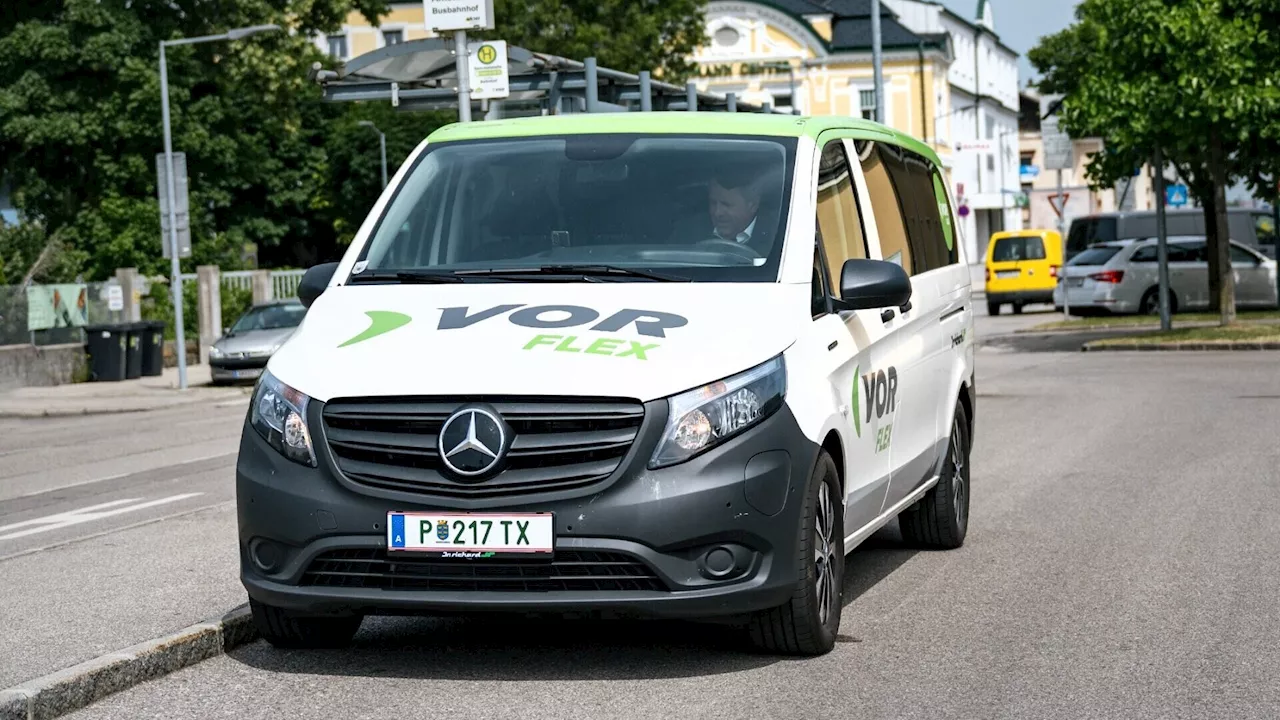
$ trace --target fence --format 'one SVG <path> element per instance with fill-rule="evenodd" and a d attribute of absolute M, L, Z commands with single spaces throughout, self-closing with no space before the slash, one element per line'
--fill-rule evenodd
<path fill-rule="evenodd" d="M 306 270 L 272 270 L 264 272 L 269 272 L 272 288 L 272 299 L 284 299 L 296 297 L 297 288 Z M 221 283 L 224 287 L 243 292 L 251 292 L 254 274 L 260 271 L 225 271 L 220 274 Z M 196 273 L 185 273 L 181 275 L 184 283 L 197 281 L 198 277 Z"/>
<path fill-rule="evenodd" d="M 71 283 L 50 285 L 16 286 L 0 286 L 0 346 L 22 344 L 47 345 L 84 342 L 82 326 L 123 321 L 123 313 L 109 311 L 107 289 L 113 282 Z M 41 313 L 35 324 L 41 329 L 30 330 L 30 312 Z"/>

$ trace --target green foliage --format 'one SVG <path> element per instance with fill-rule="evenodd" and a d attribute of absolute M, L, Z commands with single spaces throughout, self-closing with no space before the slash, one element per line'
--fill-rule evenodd
<path fill-rule="evenodd" d="M 229 328 L 253 305 L 253 298 L 251 289 L 229 286 L 224 284 L 221 289 L 221 317 L 223 327 Z M 218 332 L 221 333 L 222 328 L 218 328 Z"/>
<path fill-rule="evenodd" d="M 500 0 L 495 0 L 496 29 L 477 36 L 505 40 L 511 44 L 536 52 L 548 53 L 579 60 L 594 55 L 602 66 L 630 72 L 649 69 L 671 82 L 682 82 L 694 72 L 696 66 L 689 60 L 694 49 L 705 42 L 705 17 L 703 0 Z"/>
<path fill-rule="evenodd" d="M 31 279 L 36 282 L 51 283 L 74 281 L 84 260 L 84 254 L 66 247 L 61 241 L 50 237 L 41 224 L 27 223 L 11 227 L 0 222 L 0 285 L 19 285 L 38 261 L 39 265 Z"/>

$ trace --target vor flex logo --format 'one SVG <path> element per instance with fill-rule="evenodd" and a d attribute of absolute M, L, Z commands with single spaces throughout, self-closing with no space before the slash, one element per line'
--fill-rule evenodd
<path fill-rule="evenodd" d="M 886 369 L 869 371 L 866 375 L 860 375 L 860 367 L 855 367 L 852 400 L 855 433 L 861 438 L 863 424 L 870 425 L 873 419 L 878 420 L 893 412 L 896 406 L 896 395 L 898 387 L 898 375 L 895 366 L 890 366 Z M 892 424 L 888 423 L 878 429 L 876 452 L 880 452 L 888 448 L 891 440 Z"/>

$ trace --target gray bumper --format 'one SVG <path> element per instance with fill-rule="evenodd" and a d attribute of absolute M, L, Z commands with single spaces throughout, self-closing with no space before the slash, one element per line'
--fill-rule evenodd
<path fill-rule="evenodd" d="M 527 496 L 478 508 L 459 501 L 354 485 L 338 472 L 323 439 L 319 403 L 313 403 L 310 422 L 320 467 L 309 468 L 287 461 L 245 425 L 237 467 L 237 493 L 242 582 L 254 600 L 304 613 L 441 614 L 493 611 L 528 612 L 600 611 L 623 615 L 670 617 L 706 617 L 731 615 L 778 606 L 790 597 L 798 578 L 798 545 L 802 500 L 819 448 L 802 433 L 786 406 L 748 432 L 686 463 L 652 472 L 645 467 L 662 429 L 662 422 L 646 422 L 625 461 L 607 480 L 569 495 Z M 638 562 L 654 578 L 650 587 L 558 590 L 419 589 L 317 586 L 308 571 L 335 553 L 375 558 L 381 568 L 391 567 L 396 558 L 385 556 L 387 511 L 425 509 L 501 512 L 551 511 L 555 516 L 557 554 L 614 553 Z M 707 571 L 706 554 L 716 547 L 729 549 L 734 558 L 734 572 L 718 578 Z M 665 400 L 647 405 L 646 416 L 665 419 Z M 264 544 L 273 563 L 261 564 Z M 447 561 L 481 565 L 484 560 Z"/>

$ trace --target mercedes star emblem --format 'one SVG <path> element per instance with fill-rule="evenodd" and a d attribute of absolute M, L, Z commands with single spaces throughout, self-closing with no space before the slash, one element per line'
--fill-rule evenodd
<path fill-rule="evenodd" d="M 497 415 L 485 409 L 472 407 L 458 410 L 448 418 L 441 429 L 437 444 L 443 464 L 451 471 L 459 475 L 470 477 L 484 474 L 492 470 L 501 460 L 506 446 L 507 432 L 505 425 Z"/>

